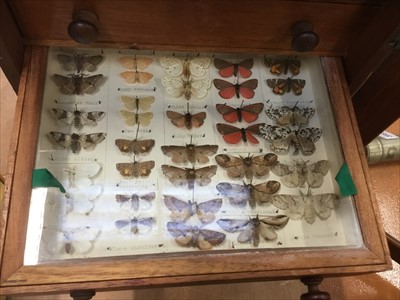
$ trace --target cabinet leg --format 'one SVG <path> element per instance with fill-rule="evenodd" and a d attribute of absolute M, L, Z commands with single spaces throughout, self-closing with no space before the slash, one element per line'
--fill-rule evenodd
<path fill-rule="evenodd" d="M 301 278 L 301 282 L 307 286 L 308 288 L 308 292 L 304 294 L 302 294 L 300 299 L 303 300 L 330 300 L 330 296 L 329 293 L 325 292 L 319 290 L 319 284 L 322 282 L 323 278 L 319 276 L 315 276 L 311 277 L 307 277 Z"/>
<path fill-rule="evenodd" d="M 95 291 L 91 290 L 78 290 L 76 291 L 72 291 L 71 290 L 70 295 L 73 300 L 90 300 L 95 295 Z"/>

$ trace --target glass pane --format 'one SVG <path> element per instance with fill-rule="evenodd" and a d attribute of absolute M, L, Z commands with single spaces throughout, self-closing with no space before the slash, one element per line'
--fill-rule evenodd
<path fill-rule="evenodd" d="M 47 182 L 41 173 L 35 173 L 35 178 L 39 183 L 32 193 L 25 263 L 30 264 L 52 260 L 190 251 L 293 248 L 304 247 L 359 247 L 362 243 L 352 197 L 341 197 L 335 178 L 344 162 L 319 59 L 310 57 L 294 58 L 205 53 L 160 53 L 125 50 L 78 50 L 53 48 L 49 53 L 36 164 L 36 169 L 46 169 L 58 181 Z"/>

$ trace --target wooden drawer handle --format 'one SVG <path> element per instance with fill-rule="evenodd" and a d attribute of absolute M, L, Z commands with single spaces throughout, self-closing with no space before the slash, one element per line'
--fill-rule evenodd
<path fill-rule="evenodd" d="M 291 45 L 294 50 L 298 52 L 304 52 L 313 50 L 319 42 L 319 37 L 313 30 L 313 25 L 310 21 L 306 21 L 302 20 L 304 21 L 299 21 L 294 24 L 291 29 L 292 35 L 292 40 Z"/>
<path fill-rule="evenodd" d="M 69 24 L 68 29 L 68 33 L 71 38 L 75 41 L 82 44 L 87 44 L 95 42 L 99 36 L 99 32 L 97 27 L 98 19 L 96 15 L 88 11 L 82 10 L 78 10 L 73 13 L 73 21 Z"/>

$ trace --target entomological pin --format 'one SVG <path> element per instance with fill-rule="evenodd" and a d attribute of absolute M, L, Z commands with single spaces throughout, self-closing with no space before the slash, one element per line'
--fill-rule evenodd
<path fill-rule="evenodd" d="M 61 109 L 53 108 L 49 110 L 51 115 L 56 121 L 68 126 L 73 125 L 75 129 L 81 130 L 85 126 L 96 126 L 98 121 L 99 122 L 105 117 L 106 113 L 101 111 L 97 111 L 85 112 L 78 110 L 77 108 L 73 111 L 69 111 Z"/>
<path fill-rule="evenodd" d="M 252 69 L 254 64 L 254 60 L 252 59 L 245 59 L 239 62 L 234 63 L 221 59 L 215 58 L 214 60 L 214 64 L 215 66 L 218 70 L 219 75 L 223 77 L 232 77 L 230 76 L 238 77 L 238 73 L 242 78 L 246 78 L 250 77 L 252 74 L 251 68 Z"/>
<path fill-rule="evenodd" d="M 182 222 L 167 222 L 167 228 L 170 234 L 174 237 L 177 244 L 183 247 L 196 247 L 202 250 L 209 250 L 216 246 L 221 244 L 225 239 L 226 235 L 220 232 L 206 229 L 195 226 L 188 225 Z"/>
<path fill-rule="evenodd" d="M 150 231 L 152 227 L 155 223 L 155 218 L 151 217 L 141 218 L 133 217 L 135 218 L 127 219 L 123 219 L 115 221 L 115 226 L 119 229 L 121 229 L 128 228 L 130 233 L 136 235 L 142 233 L 146 233 Z M 126 229 L 122 231 L 126 232 Z"/>
<path fill-rule="evenodd" d="M 269 68 L 271 73 L 277 75 L 285 74 L 285 75 L 290 71 L 293 75 L 297 75 L 300 73 L 301 61 L 298 59 L 289 57 L 285 58 L 274 58 L 266 57 L 264 60 L 265 65 Z"/>
<path fill-rule="evenodd" d="M 162 165 L 161 167 L 164 175 L 168 178 L 171 183 L 177 186 L 185 186 L 187 185 L 189 189 L 193 189 L 195 183 L 201 186 L 207 185 L 211 182 L 211 178 L 216 174 L 217 169 L 217 165 L 212 165 L 196 169 L 194 168 L 181 168 L 173 166 L 167 165 Z"/>
<path fill-rule="evenodd" d="M 267 79 L 267 84 L 272 90 L 274 94 L 281 95 L 288 93 L 292 91 L 296 96 L 302 95 L 302 91 L 306 83 L 306 81 L 302 79 L 294 79 L 291 77 L 286 78 L 288 79 Z"/>
<path fill-rule="evenodd" d="M 263 109 L 264 106 L 263 103 L 256 103 L 252 104 L 235 108 L 225 104 L 216 104 L 216 108 L 219 113 L 223 116 L 224 120 L 230 123 L 241 122 L 243 120 L 248 123 L 251 123 L 257 120 L 260 113 Z M 243 100 L 242 103 L 243 105 Z"/>
<path fill-rule="evenodd" d="M 155 166 L 155 162 L 152 160 L 147 161 L 139 162 L 134 159 L 134 162 L 128 163 L 118 163 L 116 164 L 116 168 L 120 173 L 123 177 L 135 177 L 133 178 L 142 177 L 146 177 L 150 175 L 151 171 Z"/>
<path fill-rule="evenodd" d="M 273 120 L 279 125 L 283 126 L 288 125 L 307 125 L 310 119 L 314 116 L 315 112 L 314 108 L 307 107 L 301 108 L 297 107 L 297 103 L 292 107 L 284 106 L 277 108 L 267 108 L 265 112 L 268 117 Z"/>
<path fill-rule="evenodd" d="M 186 127 L 189 131 L 193 128 L 198 128 L 202 126 L 207 115 L 206 112 L 200 112 L 195 114 L 191 114 L 189 111 L 189 103 L 187 103 L 187 113 L 183 114 L 173 111 L 168 110 L 166 113 L 167 117 L 170 119 L 172 124 L 179 128 L 181 128 Z"/>
<path fill-rule="evenodd" d="M 103 75 L 99 74 L 90 76 L 83 74 L 69 74 L 69 76 L 65 76 L 57 74 L 54 74 L 52 77 L 55 83 L 59 88 L 61 93 L 68 95 L 72 95 L 74 94 L 78 95 L 89 94 L 93 94 L 97 91 L 103 80 Z"/>
<path fill-rule="evenodd" d="M 258 139 L 253 135 L 261 135 L 260 128 L 266 124 L 264 123 L 260 123 L 249 126 L 245 128 L 239 128 L 228 124 L 220 123 L 216 123 L 216 127 L 219 133 L 222 134 L 224 141 L 230 144 L 236 144 L 242 141 L 247 143 L 248 142 L 255 145 L 259 144 Z"/>
<path fill-rule="evenodd" d="M 304 217 L 308 224 L 314 224 L 317 215 L 321 220 L 325 220 L 329 218 L 332 210 L 333 210 L 338 199 L 337 195 L 333 193 L 327 193 L 312 195 L 310 189 L 308 194 L 294 195 L 285 194 L 275 195 L 271 196 L 272 204 L 278 208 L 283 210 L 286 215 L 290 218 L 294 220 L 298 220 Z"/>
<path fill-rule="evenodd" d="M 197 203 L 193 201 L 186 202 L 175 197 L 170 195 L 164 195 L 164 202 L 166 206 L 171 212 L 170 216 L 173 221 L 178 222 L 184 222 L 196 214 L 201 223 L 205 224 L 209 224 L 215 220 L 215 213 L 217 213 L 222 205 L 222 199 L 218 198 L 206 201 L 201 203 Z"/>
<path fill-rule="evenodd" d="M 328 173 L 330 166 L 329 161 L 325 160 L 321 160 L 310 164 L 306 161 L 299 160 L 293 162 L 293 164 L 289 165 L 278 162 L 270 167 L 271 171 L 276 175 L 282 177 L 282 183 L 286 186 L 291 188 L 298 187 L 303 187 L 307 181 L 309 187 L 314 188 L 320 187 L 323 183 L 323 177 Z"/>
<path fill-rule="evenodd" d="M 133 140 L 123 139 L 117 139 L 115 140 L 115 144 L 121 152 L 129 154 L 136 154 L 134 155 L 144 154 L 150 152 L 155 144 L 155 140 L 151 139 L 147 139 L 141 140 L 138 139 L 139 126 L 138 125 L 135 138 Z"/>
<path fill-rule="evenodd" d="M 190 77 L 195 78 L 204 77 L 207 73 L 209 69 L 211 62 L 211 58 L 198 56 L 196 57 L 189 57 L 188 55 L 185 57 L 172 56 L 164 57 L 160 57 L 160 63 L 162 67 L 164 72 L 170 76 L 175 77 L 179 77 L 181 76 L 186 79 Z"/>
<path fill-rule="evenodd" d="M 64 70 L 69 71 L 80 73 L 84 71 L 92 72 L 96 70 L 98 65 L 100 65 L 105 58 L 101 55 L 93 55 L 85 54 L 76 53 L 72 54 L 57 54 L 57 59 L 62 66 Z"/>
<path fill-rule="evenodd" d="M 215 158 L 216 162 L 223 168 L 227 169 L 227 174 L 230 178 L 234 179 L 246 177 L 248 179 L 253 179 L 253 176 L 260 177 L 267 175 L 269 172 L 269 166 L 277 162 L 277 155 L 272 153 L 268 153 L 268 154 L 256 156 L 251 156 L 249 155 L 246 157 L 239 156 L 239 157 L 223 154 L 218 154 Z"/>
<path fill-rule="evenodd" d="M 174 77 L 168 76 L 162 76 L 162 85 L 164 86 L 164 90 L 166 94 L 174 98 L 178 98 L 183 97 L 187 100 L 194 98 L 198 99 L 202 99 L 206 97 L 208 93 L 208 91 L 211 87 L 211 82 L 208 78 L 195 79 L 191 77 L 187 78 Z"/>
<path fill-rule="evenodd" d="M 291 145 L 293 146 L 294 150 L 293 155 L 297 155 L 300 150 L 303 155 L 310 155 L 314 153 L 316 148 L 314 143 L 320 139 L 323 130 L 314 127 L 304 128 L 299 127 L 297 130 L 293 130 L 288 127 L 282 127 L 269 125 L 265 125 L 260 127 L 260 132 L 265 139 L 270 143 L 271 150 L 277 153 L 287 153 Z"/>
<path fill-rule="evenodd" d="M 153 117 L 153 113 L 151 112 L 138 113 L 125 110 L 120 110 L 120 114 L 123 119 L 125 124 L 129 126 L 133 126 L 140 123 L 141 126 L 145 127 L 149 126 Z"/>
<path fill-rule="evenodd" d="M 133 97 L 125 95 L 121 95 L 121 99 L 126 109 L 131 110 L 133 110 L 137 112 L 139 110 L 144 111 L 148 111 L 151 107 L 155 100 L 155 96 L 147 96 L 139 97 L 137 96 Z"/>
<path fill-rule="evenodd" d="M 124 68 L 128 69 L 132 69 L 136 71 L 139 70 L 144 70 L 152 63 L 153 59 L 149 57 L 142 56 L 138 57 L 135 55 L 133 56 L 123 56 L 119 57 L 118 61 Z"/>
<path fill-rule="evenodd" d="M 249 242 L 253 244 L 253 246 L 258 247 L 260 240 L 260 236 L 267 241 L 271 241 L 276 240 L 278 236 L 275 230 L 283 228 L 287 223 L 289 219 L 286 215 L 271 216 L 261 217 L 260 219 L 258 215 L 254 218 L 249 218 L 248 220 L 242 219 L 221 219 L 217 221 L 218 225 L 223 229 L 229 232 L 240 232 L 236 240 L 241 243 L 245 243 Z"/>
<path fill-rule="evenodd" d="M 52 131 L 47 136 L 49 140 L 55 148 L 62 149 L 71 149 L 73 153 L 79 153 L 82 148 L 86 150 L 93 150 L 97 144 L 101 143 L 106 138 L 106 133 L 79 134 L 74 133 L 70 134 Z"/>
<path fill-rule="evenodd" d="M 116 201 L 119 203 L 121 207 L 125 209 L 137 211 L 138 211 L 140 207 L 141 209 L 146 210 L 150 208 L 152 204 L 152 202 L 155 198 L 157 193 L 153 192 L 150 192 L 146 193 L 142 193 L 120 194 L 116 194 L 115 197 Z"/>
<path fill-rule="evenodd" d="M 248 202 L 251 208 L 255 207 L 257 202 L 260 206 L 261 205 L 268 203 L 271 201 L 270 195 L 275 194 L 280 188 L 280 183 L 277 181 L 271 180 L 266 182 L 265 182 L 254 185 L 250 183 L 236 184 L 235 183 L 223 182 L 219 183 L 216 187 L 220 194 L 228 198 L 230 204 L 234 206 L 241 207 L 245 207 Z"/>
<path fill-rule="evenodd" d="M 238 83 L 233 83 L 220 79 L 214 79 L 213 82 L 215 87 L 219 90 L 219 94 L 222 98 L 226 99 L 230 99 L 234 97 L 238 98 L 242 97 L 246 99 L 252 99 L 255 94 L 254 90 L 258 87 L 258 79 L 252 79 L 245 81 L 241 83 L 237 82 Z"/>

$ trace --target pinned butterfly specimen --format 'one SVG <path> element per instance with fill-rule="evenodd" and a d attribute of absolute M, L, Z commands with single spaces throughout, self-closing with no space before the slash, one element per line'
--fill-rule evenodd
<path fill-rule="evenodd" d="M 155 166 L 155 162 L 152 160 L 140 162 L 134 160 L 134 162 L 130 163 L 118 163 L 116 164 L 116 168 L 120 173 L 123 177 L 135 177 L 133 178 L 142 177 L 146 177 L 150 175 L 151 171 Z"/>
<path fill-rule="evenodd" d="M 287 223 L 289 219 L 287 216 L 283 215 L 273 216 L 269 216 L 261 218 L 257 215 L 255 218 L 251 218 L 247 220 L 243 219 L 221 219 L 217 221 L 218 225 L 223 229 L 229 232 L 240 232 L 236 240 L 240 243 L 245 243 L 249 242 L 253 244 L 257 248 L 260 242 L 260 237 L 264 238 L 267 241 L 272 241 L 278 238 L 277 234 L 275 230 L 283 228 Z"/>
<path fill-rule="evenodd" d="M 256 156 L 239 157 L 223 154 L 218 154 L 215 158 L 216 162 L 223 168 L 227 169 L 227 174 L 230 178 L 234 179 L 243 178 L 244 176 L 248 179 L 252 179 L 253 176 L 260 177 L 267 175 L 269 172 L 269 166 L 277 162 L 277 155 L 272 153 L 268 153 L 268 154 Z"/>
<path fill-rule="evenodd" d="M 121 194 L 116 194 L 115 197 L 116 201 L 121 204 L 119 205 L 124 209 L 138 211 L 140 207 L 141 209 L 146 210 L 150 208 L 151 207 L 151 203 L 155 198 L 157 193 L 153 192 L 148 192 L 150 193 L 143 193 Z"/>
<path fill-rule="evenodd" d="M 81 228 L 77 228 L 65 230 L 58 230 L 50 228 L 43 228 L 43 238 L 46 243 L 46 249 L 51 255 L 64 253 L 71 254 L 85 254 L 90 252 L 93 248 L 93 244 L 96 239 L 100 233 L 100 229 L 93 227 L 85 227 Z"/>
<path fill-rule="evenodd" d="M 62 149 L 71 149 L 73 153 L 79 153 L 82 148 L 86 150 L 93 150 L 97 144 L 101 143 L 106 138 L 106 133 L 79 134 L 74 133 L 70 134 L 52 131 L 46 135 L 55 148 Z"/>
<path fill-rule="evenodd" d="M 232 83 L 224 80 L 218 79 L 214 79 L 213 82 L 215 87 L 219 90 L 219 94 L 222 98 L 227 99 L 232 99 L 235 95 L 238 100 L 241 96 L 247 99 L 252 99 L 255 94 L 254 90 L 258 87 L 258 79 L 252 79 L 245 81 L 241 83 Z"/>
<path fill-rule="evenodd" d="M 271 196 L 272 201 L 273 205 L 280 209 L 284 210 L 284 213 L 288 215 L 288 217 L 294 220 L 300 220 L 304 215 L 304 219 L 310 224 L 314 224 L 317 215 L 321 220 L 325 220 L 329 218 L 331 214 L 331 211 L 335 208 L 335 204 L 338 199 L 338 195 L 331 193 L 327 193 L 315 195 L 311 195 L 309 191 L 308 195 L 291 195 L 285 194 L 275 195 Z"/>
<path fill-rule="evenodd" d="M 267 108 L 265 112 L 268 117 L 273 120 L 279 125 L 283 126 L 288 125 L 304 125 L 308 124 L 309 120 L 313 117 L 315 113 L 315 109 L 307 107 L 302 108 L 298 108 L 297 104 L 291 108 L 287 106 L 283 106 L 279 108 Z"/>
<path fill-rule="evenodd" d="M 123 56 L 118 59 L 119 63 L 125 68 L 128 69 L 139 70 L 143 70 L 145 69 L 152 63 L 153 59 L 149 57 L 139 57 L 135 56 Z"/>
<path fill-rule="evenodd" d="M 80 130 L 85 126 L 96 126 L 98 121 L 99 122 L 105 117 L 106 113 L 101 111 L 96 111 L 86 112 L 80 111 L 76 109 L 74 111 L 70 111 L 54 108 L 49 110 L 52 117 L 57 121 L 63 124 L 68 125 L 73 125 L 76 129 Z"/>
<path fill-rule="evenodd" d="M 270 142 L 270 146 L 271 150 L 277 153 L 287 153 L 291 145 L 293 146 L 294 150 L 293 155 L 297 155 L 300 150 L 302 154 L 307 156 L 313 154 L 316 148 L 314 143 L 320 139 L 322 133 L 321 129 L 313 127 L 307 128 L 300 128 L 296 130 L 292 130 L 288 127 L 284 127 L 265 125 L 260 127 L 260 131 L 263 136 L 266 140 Z"/>
<path fill-rule="evenodd" d="M 57 59 L 61 64 L 64 70 L 69 71 L 80 73 L 84 71 L 92 72 L 96 70 L 98 65 L 103 61 L 104 57 L 101 55 L 92 55 L 80 54 L 76 53 L 71 55 L 67 54 L 57 54 Z"/>
<path fill-rule="evenodd" d="M 68 95 L 74 95 L 93 94 L 97 91 L 103 80 L 104 76 L 101 74 L 94 75 L 92 76 L 88 76 L 84 74 L 71 74 L 68 76 L 63 76 L 55 73 L 52 77 L 55 83 L 59 88 L 61 93 Z"/>
<path fill-rule="evenodd" d="M 181 128 L 185 127 L 189 130 L 191 130 L 194 126 L 194 128 L 198 128 L 202 126 L 207 115 L 206 112 L 200 112 L 192 115 L 189 111 L 189 103 L 188 106 L 188 111 L 184 114 L 183 114 L 173 111 L 168 110 L 166 113 L 167 117 L 170 119 L 172 124 L 179 128 Z"/>
<path fill-rule="evenodd" d="M 156 141 L 152 139 L 140 140 L 136 138 L 132 140 L 124 139 L 117 139 L 115 140 L 115 144 L 121 152 L 129 154 L 133 154 L 137 155 L 146 153 L 150 152 L 153 147 Z"/>
<path fill-rule="evenodd" d="M 211 87 L 211 81 L 208 79 L 202 78 L 204 79 L 194 79 L 190 77 L 188 79 L 176 77 L 166 76 L 162 76 L 162 85 L 164 86 L 166 94 L 174 98 L 179 98 L 183 96 L 187 101 L 193 98 L 191 97 L 198 99 L 202 99 L 206 97 L 208 93 L 208 91 Z"/>
<path fill-rule="evenodd" d="M 181 168 L 173 166 L 167 165 L 162 165 L 161 167 L 164 175 L 168 178 L 171 183 L 177 186 L 185 186 L 187 185 L 189 189 L 194 189 L 194 182 L 201 186 L 207 185 L 211 182 L 211 178 L 216 174 L 217 169 L 217 165 L 212 165 L 197 169 L 193 168 Z"/>
<path fill-rule="evenodd" d="M 166 206 L 171 212 L 171 219 L 176 222 L 185 222 L 191 217 L 196 214 L 201 223 L 206 224 L 212 223 L 215 219 L 215 213 L 218 212 L 222 205 L 222 199 L 220 198 L 210 200 L 200 203 L 190 201 L 186 202 L 175 197 L 168 195 L 164 195 L 164 202 Z"/>
<path fill-rule="evenodd" d="M 147 84 L 153 78 L 153 74 L 136 70 L 134 71 L 125 71 L 121 73 L 120 74 L 125 81 L 130 84 L 137 84 L 135 83 L 143 84 Z"/>
<path fill-rule="evenodd" d="M 258 119 L 258 117 L 264 106 L 263 103 L 256 103 L 252 104 L 235 108 L 225 104 L 216 104 L 216 108 L 218 112 L 222 115 L 223 119 L 229 123 L 242 122 L 242 120 L 246 121 L 247 123 L 251 123 Z"/>
<path fill-rule="evenodd" d="M 214 246 L 220 245 L 225 239 L 226 235 L 223 233 L 211 230 L 205 229 L 195 226 L 188 225 L 182 222 L 167 222 L 167 228 L 170 234 L 174 237 L 176 242 L 179 246 L 186 247 L 196 247 L 202 250 L 210 250 Z"/>
<path fill-rule="evenodd" d="M 160 57 L 160 63 L 165 73 L 172 77 L 176 77 L 183 76 L 184 78 L 195 77 L 202 77 L 206 75 L 209 69 L 211 62 L 211 58 L 207 57 L 187 57 L 189 56 L 183 57 L 170 56 L 168 57 Z"/>
<path fill-rule="evenodd" d="M 85 189 L 89 187 L 94 184 L 93 183 L 94 178 L 98 176 L 102 169 L 102 166 L 98 163 L 84 163 L 82 164 L 78 164 L 71 167 L 64 168 L 64 172 L 67 174 L 69 185 L 72 188 Z"/>
<path fill-rule="evenodd" d="M 230 77 L 232 76 L 237 77 L 238 73 L 243 78 L 247 78 L 251 76 L 252 74 L 251 68 L 252 69 L 254 64 L 254 60 L 252 59 L 246 59 L 241 61 L 237 63 L 232 63 L 222 59 L 215 58 L 214 63 L 215 67 L 219 70 L 218 72 L 220 76 L 225 77 Z"/>
<path fill-rule="evenodd" d="M 80 214 L 87 214 L 94 208 L 93 202 L 102 192 L 102 185 L 92 185 L 84 189 L 74 188 L 69 188 L 65 196 L 67 209 L 66 208 L 66 212 L 72 212 Z"/>
<path fill-rule="evenodd" d="M 151 229 L 152 227 L 155 223 L 155 218 L 152 217 L 140 218 L 135 217 L 131 219 L 123 219 L 115 221 L 115 225 L 118 229 L 122 229 L 123 234 L 124 233 L 129 233 L 137 235 L 137 234 L 144 233 L 148 233 Z"/>
<path fill-rule="evenodd" d="M 217 123 L 216 126 L 218 132 L 222 134 L 224 141 L 230 144 L 238 144 L 241 140 L 245 142 L 249 142 L 252 144 L 260 144 L 257 138 L 253 136 L 253 134 L 257 135 L 261 135 L 260 127 L 264 127 L 265 123 L 260 123 L 249 126 L 246 128 L 240 128 L 230 125 L 222 123 Z"/>
<path fill-rule="evenodd" d="M 137 111 L 139 110 L 144 111 L 148 111 L 151 107 L 155 100 L 156 99 L 152 96 L 148 96 L 140 97 L 136 96 L 134 97 L 123 95 L 122 94 L 121 99 L 126 109 L 131 110 Z"/>
<path fill-rule="evenodd" d="M 279 162 L 269 167 L 275 175 L 282 177 L 282 183 L 286 186 L 291 188 L 298 187 L 303 187 L 307 181 L 309 187 L 314 188 L 320 187 L 323 183 L 323 177 L 328 173 L 330 166 L 329 161 L 325 160 L 321 160 L 314 163 L 310 164 L 304 161 L 294 161 L 293 165 L 288 165 L 280 163 Z"/>
<path fill-rule="evenodd" d="M 125 110 L 120 110 L 120 114 L 124 121 L 126 125 L 131 126 L 135 126 L 133 125 L 139 124 L 144 127 L 145 127 L 149 126 L 153 117 L 153 113 L 151 112 L 138 113 Z"/>
<path fill-rule="evenodd" d="M 216 187 L 220 194 L 228 198 L 231 205 L 239 207 L 245 207 L 248 202 L 250 206 L 253 209 L 257 204 L 262 205 L 271 201 L 270 195 L 276 193 L 280 188 L 280 183 L 277 181 L 271 180 L 266 182 L 265 182 L 254 185 L 250 183 L 250 184 L 243 183 L 243 185 L 239 184 L 224 182 L 219 183 Z"/>
<path fill-rule="evenodd" d="M 301 62 L 299 59 L 293 58 L 287 57 L 289 58 L 268 58 L 267 56 L 264 60 L 265 65 L 269 68 L 271 73 L 277 75 L 285 74 L 286 75 L 289 71 L 294 75 L 298 75 L 300 72 Z"/>
<path fill-rule="evenodd" d="M 267 79 L 267 85 L 271 88 L 272 88 L 273 93 L 277 94 L 278 95 L 282 95 L 291 91 L 297 96 L 301 95 L 302 94 L 302 90 L 304 87 L 306 83 L 306 81 L 302 79 L 293 79 L 290 77 L 286 78 L 288 79 Z"/>
<path fill-rule="evenodd" d="M 218 145 L 195 145 L 191 143 L 184 146 L 171 145 L 169 146 L 161 146 L 161 149 L 164 154 L 172 158 L 172 162 L 177 163 L 186 163 L 191 162 L 192 164 L 199 163 L 205 163 L 209 162 L 209 157 L 215 154 L 218 149 Z"/>

